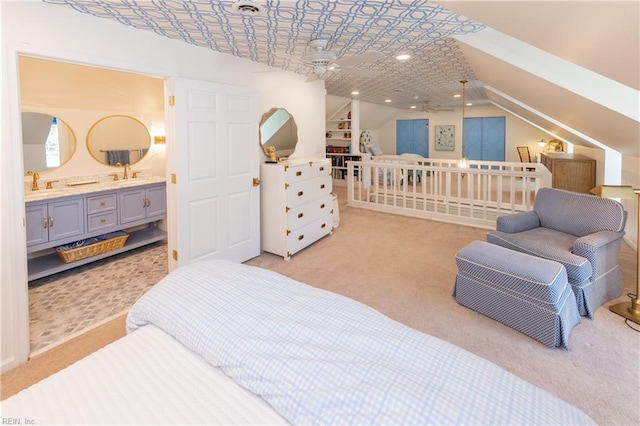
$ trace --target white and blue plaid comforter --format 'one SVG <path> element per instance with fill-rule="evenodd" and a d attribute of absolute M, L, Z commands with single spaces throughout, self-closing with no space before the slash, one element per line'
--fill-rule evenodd
<path fill-rule="evenodd" d="M 453 345 L 403 325 L 354 300 L 298 282 L 271 271 L 225 261 L 203 261 L 180 268 L 170 274 L 140 299 L 128 314 L 127 327 L 129 332 L 150 323 L 162 328 L 185 346 L 220 368 L 240 385 L 261 396 L 282 416 L 295 424 L 547 424 L 593 424 L 592 420 L 579 410 L 487 361 Z"/>

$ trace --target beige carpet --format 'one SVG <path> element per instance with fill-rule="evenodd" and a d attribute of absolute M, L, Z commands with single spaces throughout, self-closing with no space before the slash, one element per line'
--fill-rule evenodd
<path fill-rule="evenodd" d="M 340 224 L 333 234 L 285 261 L 276 255 L 264 254 L 246 263 L 274 270 L 301 281 L 354 298 L 407 325 L 460 346 L 499 365 L 509 371 L 578 407 L 602 425 L 640 425 L 640 334 L 627 326 L 622 318 L 612 313 L 604 306 L 597 310 L 593 320 L 585 319 L 573 329 L 569 339 L 570 350 L 550 349 L 525 335 L 457 304 L 452 294 L 456 270 L 454 254 L 471 241 L 485 239 L 486 230 L 346 207 L 346 190 L 337 187 L 340 207 Z M 623 244 L 621 260 L 625 285 L 624 293 L 635 291 L 635 253 L 627 244 Z"/>
<path fill-rule="evenodd" d="M 640 425 L 640 335 L 604 306 L 597 310 L 594 320 L 585 319 L 572 330 L 569 343 L 572 350 L 551 349 L 522 334 L 457 304 L 451 295 L 455 273 L 454 254 L 469 242 L 484 238 L 485 230 L 346 207 L 346 190 L 336 187 L 340 204 L 340 225 L 334 233 L 294 256 L 289 262 L 267 252 L 247 263 L 277 271 L 304 282 L 348 296 L 368 304 L 396 320 L 460 346 L 495 363 L 581 409 L 602 425 Z M 621 257 L 626 294 L 635 290 L 635 252 L 625 243 Z M 68 348 L 64 354 L 45 353 L 26 365 L 46 364 L 47 358 L 73 357 L 72 345 L 85 345 L 81 341 L 64 344 Z M 28 377 L 27 367 L 22 367 L 25 374 L 10 372 L 2 376 L 4 399 L 6 378 L 10 375 Z M 106 325 L 112 329 L 121 330 L 121 323 Z M 27 386 L 12 380 L 13 389 Z M 100 329 L 90 332 L 100 337 Z"/>

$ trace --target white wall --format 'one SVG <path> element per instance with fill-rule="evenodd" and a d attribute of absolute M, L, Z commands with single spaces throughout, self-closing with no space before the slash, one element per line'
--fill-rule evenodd
<path fill-rule="evenodd" d="M 419 111 L 399 109 L 361 102 L 361 115 L 360 120 L 362 129 L 372 131 L 374 138 L 385 154 L 396 154 L 396 120 L 421 119 L 429 119 L 429 156 L 433 158 L 454 159 L 460 157 L 462 120 L 460 108 L 454 108 L 454 111 L 442 111 L 434 113 Z M 532 155 L 539 155 L 540 149 L 536 142 L 541 139 L 547 141 L 553 138 L 545 132 L 508 113 L 501 109 L 491 105 L 465 107 L 465 117 L 487 117 L 506 116 L 506 162 L 520 162 L 516 146 L 528 146 Z M 434 145 L 435 138 L 434 134 L 436 125 L 455 125 L 455 151 L 436 151 Z M 340 99 L 347 101 L 343 98 L 331 97 L 334 103 Z M 366 115 L 374 116 L 377 118 L 373 120 Z"/>
<path fill-rule="evenodd" d="M 1 192 L 0 227 L 1 345 L 2 372 L 26 361 L 29 353 L 28 328 L 28 308 L 22 155 L 17 64 L 18 53 L 146 74 L 157 77 L 179 77 L 255 88 L 258 92 L 260 109 L 264 113 L 274 106 L 285 107 L 294 115 L 299 131 L 299 155 L 324 155 L 324 82 L 305 83 L 305 77 L 289 73 L 252 73 L 268 69 L 263 65 L 197 47 L 80 13 L 67 8 L 38 2 L 0 2 L 0 20 L 2 31 L 2 143 L 0 147 L 0 186 Z M 256 140 L 256 150 L 260 148 Z"/>

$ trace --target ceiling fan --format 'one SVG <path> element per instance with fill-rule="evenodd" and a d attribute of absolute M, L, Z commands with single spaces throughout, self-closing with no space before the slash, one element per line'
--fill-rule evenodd
<path fill-rule="evenodd" d="M 443 111 L 444 112 L 450 112 L 454 111 L 454 109 L 448 108 L 444 108 L 439 106 L 433 107 L 431 106 L 427 103 L 425 103 L 422 108 L 422 111 L 429 113 L 435 113 Z"/>
<path fill-rule="evenodd" d="M 338 59 L 336 53 L 326 50 L 329 40 L 325 39 L 312 39 L 309 44 L 311 49 L 303 55 L 301 61 L 312 68 L 312 74 L 309 75 L 308 81 L 316 80 L 324 75 L 328 72 L 339 72 L 346 74 L 363 77 L 375 77 L 379 74 L 374 71 L 362 68 L 351 68 L 354 66 L 369 62 L 374 62 L 383 58 L 384 54 L 373 51 Z"/>

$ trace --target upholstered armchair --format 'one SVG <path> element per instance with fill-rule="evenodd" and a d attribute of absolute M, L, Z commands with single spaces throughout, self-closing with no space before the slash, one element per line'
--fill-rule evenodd
<path fill-rule="evenodd" d="M 606 301 L 621 295 L 622 289 L 622 280 L 618 261 L 627 215 L 621 204 L 613 200 L 590 195 L 549 188 L 542 188 L 537 192 L 533 211 L 498 217 L 495 230 L 487 233 L 487 241 L 513 250 L 556 261 L 565 266 L 569 281 L 576 296 L 580 315 L 592 318 L 596 309 Z"/>

